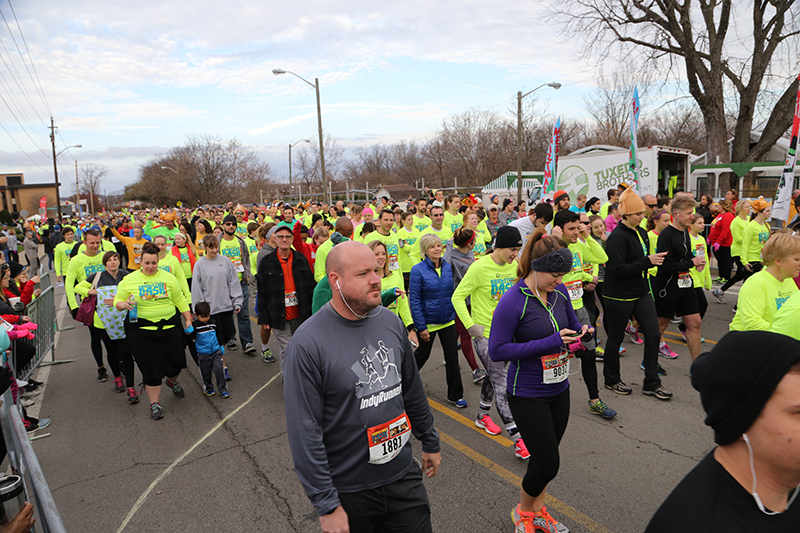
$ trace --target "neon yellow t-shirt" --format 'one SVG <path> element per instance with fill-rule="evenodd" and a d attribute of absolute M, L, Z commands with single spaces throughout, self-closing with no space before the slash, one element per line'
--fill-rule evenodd
<path fill-rule="evenodd" d="M 453 293 L 452 302 L 457 315 L 467 329 L 476 324 L 484 326 L 483 336 L 488 338 L 494 311 L 502 295 L 513 286 L 516 278 L 516 260 L 509 264 L 498 265 L 491 256 L 487 255 L 471 264 L 466 273 Z M 466 301 L 467 297 L 471 297 L 471 315 L 467 309 Z"/>
<path fill-rule="evenodd" d="M 420 261 L 420 252 L 418 243 L 419 233 L 412 225 L 411 231 L 401 227 L 397 232 L 398 240 L 405 240 L 405 245 L 399 248 L 399 252 L 401 271 L 404 273 L 410 272 L 411 268 Z"/>
<path fill-rule="evenodd" d="M 390 272 L 400 271 L 399 248 L 399 239 L 397 234 L 390 231 L 389 236 L 382 235 L 380 232 L 376 231 L 369 234 L 364 240 L 364 245 L 376 240 L 383 243 L 387 249 L 387 262 L 389 265 Z"/>
<path fill-rule="evenodd" d="M 167 272 L 160 269 L 152 276 L 147 276 L 140 270 L 127 275 L 119 284 L 113 304 L 128 300 L 132 295 L 137 304 L 138 317 L 155 322 L 171 318 L 175 313 L 177 308 L 181 313 L 189 311 L 189 305 L 177 279 Z"/>
<path fill-rule="evenodd" d="M 75 257 L 70 260 L 65 279 L 65 290 L 69 307 L 72 309 L 78 308 L 78 304 L 75 296 L 74 287 L 91 274 L 102 272 L 105 268 L 102 263 L 103 254 L 98 252 L 95 256 L 91 257 L 80 251 Z"/>
<path fill-rule="evenodd" d="M 574 309 L 578 309 L 583 308 L 583 285 L 592 282 L 593 276 L 587 272 L 593 263 L 604 263 L 608 261 L 608 257 L 602 246 L 590 237 L 587 243 L 579 239 L 576 243 L 570 243 L 568 247 L 572 254 L 572 270 L 563 277 L 563 282 L 567 289 Z"/>
<path fill-rule="evenodd" d="M 706 242 L 704 238 L 700 235 L 695 237 L 690 235 L 694 256 L 700 256 L 705 257 L 706 265 L 702 272 L 698 272 L 696 267 L 692 267 L 689 272 L 695 288 L 704 288 L 711 291 L 711 278 L 709 260 Z"/>
<path fill-rule="evenodd" d="M 759 224 L 756 220 L 752 220 L 744 226 L 742 234 L 742 244 L 740 253 L 741 259 L 741 263 L 744 265 L 754 262 L 761 262 L 761 252 L 763 247 L 769 238 L 770 234 L 768 225 L 763 224 Z"/>
<path fill-rule="evenodd" d="M 786 301 L 799 290 L 792 278 L 780 282 L 771 274 L 765 270 L 761 270 L 746 280 L 739 292 L 736 315 L 730 325 L 730 331 L 749 331 L 753 330 L 770 331 L 773 319 Z"/>
<path fill-rule="evenodd" d="M 444 219 L 443 226 L 449 228 L 451 233 L 455 233 L 456 230 L 462 227 L 463 223 L 463 215 L 459 213 L 452 215 L 449 211 L 445 211 L 444 215 Z"/>
<path fill-rule="evenodd" d="M 233 264 L 238 277 L 241 282 L 242 278 L 242 273 L 244 272 L 243 259 L 241 256 L 241 249 L 239 240 L 235 237 L 229 241 L 223 238 L 220 241 L 220 248 L 219 253 L 230 260 Z"/>
<path fill-rule="evenodd" d="M 413 216 L 413 227 L 419 232 L 421 232 L 431 225 L 432 221 L 428 216 L 418 217 L 416 213 Z"/>
<path fill-rule="evenodd" d="M 790 336 L 800 341 L 800 290 L 786 300 L 775 315 L 771 327 L 772 332 Z"/>

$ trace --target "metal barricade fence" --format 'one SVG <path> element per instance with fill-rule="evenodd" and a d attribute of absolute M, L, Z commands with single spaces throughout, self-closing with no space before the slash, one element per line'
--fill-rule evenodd
<path fill-rule="evenodd" d="M 34 333 L 35 337 L 31 340 L 21 339 L 12 344 L 13 348 L 12 360 L 17 379 L 26 380 L 30 375 L 42 362 L 48 353 L 52 353 L 52 359 L 55 360 L 55 340 L 56 324 L 55 287 L 49 286 L 43 290 L 40 296 L 29 303 L 24 314 L 29 317 L 31 321 L 39 326 Z M 35 353 L 32 359 L 22 367 L 17 366 L 17 343 L 24 343 L 31 344 L 35 349 Z"/>
<path fill-rule="evenodd" d="M 62 521 L 34 450 L 25 428 L 19 407 L 14 405 L 10 388 L 2 397 L 2 407 L 0 407 L 0 424 L 12 473 L 22 478 L 26 498 L 34 507 L 36 515 L 36 522 L 32 530 L 47 533 L 65 533 L 65 528 Z"/>

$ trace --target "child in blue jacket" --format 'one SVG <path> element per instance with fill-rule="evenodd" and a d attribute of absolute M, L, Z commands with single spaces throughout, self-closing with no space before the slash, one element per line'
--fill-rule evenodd
<path fill-rule="evenodd" d="M 198 356 L 198 362 L 203 382 L 204 394 L 209 397 L 215 395 L 212 379 L 212 374 L 216 376 L 217 386 L 221 396 L 224 400 L 230 397 L 227 387 L 223 369 L 224 368 L 222 356 L 224 352 L 224 348 L 218 340 L 215 321 L 210 318 L 210 305 L 206 302 L 200 302 L 195 305 L 195 314 L 198 318 L 193 323 L 194 330 L 193 335 Z"/>

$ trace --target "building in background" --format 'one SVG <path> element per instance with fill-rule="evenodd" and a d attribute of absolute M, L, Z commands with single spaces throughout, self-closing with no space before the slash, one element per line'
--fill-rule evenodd
<path fill-rule="evenodd" d="M 55 183 L 47 183 L 25 184 L 23 173 L 14 173 L 12 174 L 0 174 L 0 208 L 12 213 L 25 211 L 28 216 L 40 213 L 40 201 L 45 198 L 47 216 L 55 217 L 57 213 L 56 200 L 56 188 Z"/>

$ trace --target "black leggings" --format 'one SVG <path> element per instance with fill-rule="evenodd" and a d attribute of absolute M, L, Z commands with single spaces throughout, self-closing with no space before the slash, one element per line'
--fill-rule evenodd
<path fill-rule="evenodd" d="M 509 406 L 522 438 L 531 454 L 526 473 L 522 481 L 522 487 L 529 496 L 536 497 L 542 494 L 547 486 L 557 475 L 560 465 L 559 445 L 567 427 L 570 409 L 570 393 L 569 388 L 554 397 L 530 398 L 516 396 L 507 392 Z"/>
<path fill-rule="evenodd" d="M 745 281 L 755 273 L 761 270 L 763 266 L 761 262 L 751 262 L 752 270 L 748 270 L 744 268 L 739 256 L 733 258 L 737 268 L 735 275 L 726 282 L 721 288 L 722 292 L 727 291 L 732 286 L 739 281 Z"/>
<path fill-rule="evenodd" d="M 457 331 L 455 323 L 442 329 L 430 333 L 430 342 L 425 342 L 419 336 L 419 345 L 414 354 L 418 369 L 421 369 L 429 358 L 433 343 L 438 334 L 444 355 L 446 369 L 447 393 L 448 400 L 454 402 L 463 398 L 463 386 L 458 364 Z"/>
<path fill-rule="evenodd" d="M 717 251 L 713 252 L 718 262 L 718 277 L 725 280 L 729 280 L 732 272 L 732 266 L 733 266 L 730 247 L 721 246 Z"/>
<path fill-rule="evenodd" d="M 642 297 L 631 301 L 623 301 L 606 298 L 604 302 L 608 326 L 604 362 L 604 381 L 606 385 L 613 385 L 621 381 L 619 355 L 619 349 L 622 343 L 625 329 L 631 317 L 635 318 L 639 324 L 639 331 L 644 337 L 644 355 L 645 375 L 643 390 L 654 390 L 661 386 L 661 381 L 657 373 L 658 355 L 660 333 L 655 304 L 650 292 Z"/>
<path fill-rule="evenodd" d="M 134 377 L 134 362 L 132 354 L 126 339 L 122 339 L 112 340 L 105 329 L 97 328 L 90 326 L 92 351 L 99 368 L 103 366 L 102 361 L 102 350 L 101 341 L 106 347 L 108 364 L 115 378 L 117 377 L 124 376 L 127 388 L 132 388 L 135 386 Z"/>
<path fill-rule="evenodd" d="M 590 399 L 594 399 L 599 398 L 598 385 L 597 387 L 598 379 L 596 356 L 596 349 L 590 350 L 579 350 L 573 355 L 580 360 L 582 376 L 587 388 Z"/>

